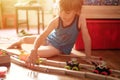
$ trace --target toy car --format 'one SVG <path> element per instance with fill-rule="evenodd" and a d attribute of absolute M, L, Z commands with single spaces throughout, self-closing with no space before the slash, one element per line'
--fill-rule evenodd
<path fill-rule="evenodd" d="M 99 74 L 106 75 L 110 75 L 111 73 L 110 68 L 104 68 L 106 67 L 100 68 L 101 67 L 96 67 L 94 71 L 92 72 Z"/>
<path fill-rule="evenodd" d="M 94 62 L 91 63 L 95 66 L 95 68 L 93 72 L 99 74 L 106 75 L 110 75 L 111 73 L 111 72 L 110 68 L 107 67 L 105 61 L 102 60 L 102 58 L 100 59 L 101 61 L 102 62 L 98 64 Z"/>
<path fill-rule="evenodd" d="M 79 69 L 79 64 L 76 58 L 72 58 L 72 60 L 71 61 L 67 61 L 66 63 L 67 65 L 64 67 L 69 70 L 73 70 L 78 71 Z"/>

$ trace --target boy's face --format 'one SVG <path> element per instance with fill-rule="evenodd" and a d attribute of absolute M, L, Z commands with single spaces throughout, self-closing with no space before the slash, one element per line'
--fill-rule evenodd
<path fill-rule="evenodd" d="M 76 12 L 72 10 L 68 11 L 61 10 L 60 12 L 60 16 L 63 22 L 68 22 L 72 20 L 73 20 L 74 16 L 75 18 Z"/>

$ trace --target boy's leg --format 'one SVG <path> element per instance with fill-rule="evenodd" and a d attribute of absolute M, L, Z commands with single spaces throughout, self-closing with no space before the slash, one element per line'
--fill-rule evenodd
<path fill-rule="evenodd" d="M 33 44 L 37 36 L 27 36 L 23 37 L 20 41 L 22 44 Z"/>
<path fill-rule="evenodd" d="M 40 58 L 46 58 L 58 55 L 61 53 L 59 50 L 54 47 L 50 45 L 46 46 L 40 46 L 40 48 L 38 50 L 38 54 Z"/>
<path fill-rule="evenodd" d="M 35 39 L 36 39 L 36 36 L 26 36 L 24 37 L 10 45 L 8 48 L 16 48 L 21 49 L 21 44 L 25 43 L 28 44 L 33 44 Z"/>

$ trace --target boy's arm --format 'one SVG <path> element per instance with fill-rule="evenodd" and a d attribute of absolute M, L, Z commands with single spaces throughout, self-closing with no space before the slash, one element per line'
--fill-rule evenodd
<path fill-rule="evenodd" d="M 86 57 L 90 58 L 91 56 L 91 40 L 87 27 L 86 23 L 86 19 L 84 17 L 80 16 L 79 21 L 79 23 L 80 21 L 79 26 L 81 29 L 82 36 L 84 44 L 85 51 L 86 55 Z"/>
<path fill-rule="evenodd" d="M 35 63 L 38 58 L 38 56 L 37 51 L 40 46 L 41 44 L 42 46 L 42 44 L 45 40 L 52 30 L 56 28 L 58 24 L 58 19 L 60 18 L 57 18 L 53 20 L 43 32 L 43 33 L 40 34 L 36 39 L 34 43 L 33 49 L 31 50 L 31 54 L 30 55 L 27 59 L 26 62 L 27 66 L 31 67 L 35 65 L 31 65 L 34 63 Z"/>
<path fill-rule="evenodd" d="M 35 63 L 38 58 L 38 56 L 37 51 L 39 47 L 43 42 L 44 40 L 45 42 L 45 40 L 51 31 L 56 28 L 58 24 L 57 25 L 58 21 L 58 18 L 54 19 L 56 20 L 53 20 L 43 32 L 43 33 L 40 34 L 36 39 L 34 43 L 33 49 L 31 50 L 31 54 L 30 55 L 26 61 L 26 63 L 28 66 L 32 66 L 31 63 Z"/>
<path fill-rule="evenodd" d="M 34 49 L 32 50 L 37 50 L 39 46 L 44 42 L 42 41 L 46 41 L 45 40 L 52 30 L 56 28 L 58 24 L 58 18 L 56 18 L 51 22 L 50 23 L 46 28 L 37 38 L 34 43 Z"/>

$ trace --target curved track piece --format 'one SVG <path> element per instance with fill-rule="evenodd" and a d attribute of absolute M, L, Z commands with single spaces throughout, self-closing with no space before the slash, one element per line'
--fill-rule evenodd
<path fill-rule="evenodd" d="M 103 75 L 94 73 L 92 71 L 94 70 L 94 66 L 93 65 L 83 64 L 79 64 L 80 69 L 79 71 L 69 70 L 68 70 L 64 68 L 66 64 L 66 62 L 55 61 L 46 59 L 45 58 L 41 58 L 42 60 L 42 62 L 38 65 L 36 65 L 32 68 L 30 68 L 29 69 L 41 72 L 46 73 L 58 74 L 69 75 L 82 78 L 86 78 L 101 80 L 120 80 L 120 77 L 108 76 Z M 17 55 L 12 52 L 10 52 L 11 58 L 11 62 L 12 62 L 18 65 L 22 66 L 26 68 L 28 68 L 25 64 L 26 63 L 18 58 L 19 54 Z M 120 75 L 120 71 L 118 70 L 111 70 L 112 72 L 113 73 L 111 74 Z M 9 54 L 9 51 L 8 52 Z"/>
<path fill-rule="evenodd" d="M 84 69 L 79 71 L 69 70 L 65 69 L 64 67 L 66 64 L 66 62 L 55 61 L 51 60 L 43 59 L 42 63 L 38 65 L 34 65 L 36 66 L 32 68 L 29 68 L 29 69 L 37 71 L 46 73 L 50 73 L 55 74 L 53 73 L 58 74 L 69 75 L 77 77 L 84 78 L 96 79 L 99 80 L 97 79 L 102 80 L 120 80 L 120 78 L 109 76 L 102 75 L 100 74 L 96 74 L 91 71 L 94 69 L 94 66 L 85 64 L 81 64 L 78 66 L 82 69 Z M 25 62 L 18 59 L 18 58 L 11 56 L 11 61 L 14 63 L 27 68 L 29 67 L 26 67 Z M 119 75 L 120 73 L 120 71 L 116 70 L 112 70 L 112 73 L 115 73 Z M 86 71 L 83 71 L 84 70 Z"/>

